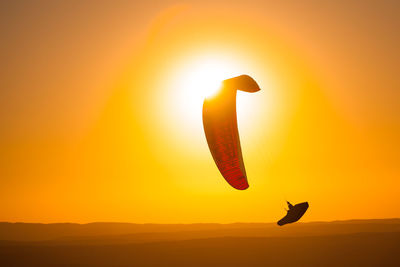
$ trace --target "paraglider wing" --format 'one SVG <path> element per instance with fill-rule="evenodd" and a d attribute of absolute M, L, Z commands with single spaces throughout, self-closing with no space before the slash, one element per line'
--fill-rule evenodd
<path fill-rule="evenodd" d="M 236 98 L 237 90 L 249 92 L 255 92 L 261 90 L 256 82 L 249 76 L 245 75 L 236 77 L 223 81 L 222 85 L 218 93 L 212 97 L 205 99 L 203 106 L 203 124 L 206 137 L 210 151 L 217 166 L 221 174 L 230 185 L 236 189 L 243 190 L 249 187 L 242 155 L 240 142 L 237 123 L 236 106 Z"/>

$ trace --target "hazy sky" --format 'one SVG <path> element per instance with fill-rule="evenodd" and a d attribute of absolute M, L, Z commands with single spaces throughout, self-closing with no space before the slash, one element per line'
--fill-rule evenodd
<path fill-rule="evenodd" d="M 230 222 L 275 221 L 284 214 L 285 199 L 295 202 L 309 201 L 311 207 L 304 220 L 325 220 L 400 217 L 399 153 L 400 149 L 400 79 L 398 74 L 400 58 L 399 1 L 288 1 L 1 1 L 0 6 L 0 76 L 0 221 L 55 222 L 125 221 L 134 222 Z M 250 188 L 245 191 L 233 190 L 220 176 L 207 147 L 201 123 L 201 97 L 185 83 L 185 77 L 204 59 L 218 61 L 229 68 L 235 66 L 233 75 L 247 73 L 258 81 L 262 90 L 255 94 L 239 94 L 238 105 L 240 135 Z"/>

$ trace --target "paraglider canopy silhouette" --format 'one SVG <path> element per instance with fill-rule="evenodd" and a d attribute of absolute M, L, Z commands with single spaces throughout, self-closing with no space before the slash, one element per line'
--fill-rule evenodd
<path fill-rule="evenodd" d="M 215 162 L 221 174 L 230 185 L 236 189 L 243 190 L 249 187 L 242 155 L 238 130 L 236 111 L 236 98 L 237 90 L 248 92 L 256 92 L 260 90 L 258 85 L 249 75 L 243 75 L 229 79 L 223 81 L 219 91 L 212 97 L 205 99 L 203 106 L 203 124 L 206 137 L 209 148 Z"/>
<path fill-rule="evenodd" d="M 287 210 L 287 215 L 276 223 L 280 226 L 284 226 L 283 225 L 296 222 L 304 215 L 307 210 L 309 206 L 308 202 L 305 202 L 294 205 L 287 201 L 288 206 L 289 210 Z"/>

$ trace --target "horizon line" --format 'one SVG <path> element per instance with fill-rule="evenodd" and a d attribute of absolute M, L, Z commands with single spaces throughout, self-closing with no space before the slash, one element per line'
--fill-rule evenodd
<path fill-rule="evenodd" d="M 210 225 L 214 224 L 221 225 L 246 224 L 276 224 L 276 222 L 230 222 L 226 223 L 210 222 L 204 222 L 182 223 L 155 223 L 151 222 L 139 223 L 135 222 L 101 221 L 97 221 L 81 223 L 75 222 L 34 222 L 12 221 L 0 221 L 0 224 L 6 224 L 4 223 L 13 224 L 39 224 L 44 225 L 67 224 L 78 225 L 101 224 L 123 224 L 146 225 L 200 225 L 198 224 L 206 225 Z M 368 221 L 391 220 L 400 220 L 400 217 L 393 217 L 389 218 L 380 218 L 358 219 L 352 219 L 330 220 L 322 220 L 312 221 L 298 222 L 295 224 L 325 223 L 345 222 L 364 221 Z"/>

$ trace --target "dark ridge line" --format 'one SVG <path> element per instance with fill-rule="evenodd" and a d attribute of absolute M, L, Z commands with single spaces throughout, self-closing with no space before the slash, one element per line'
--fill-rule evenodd
<path fill-rule="evenodd" d="M 126 225 L 155 226 L 163 225 L 174 226 L 186 225 L 190 226 L 203 225 L 223 225 L 221 226 L 230 225 L 241 225 L 246 224 L 248 225 L 261 224 L 265 225 L 270 224 L 276 224 L 276 222 L 243 222 L 221 223 L 206 223 L 208 222 L 200 223 L 146 223 L 124 222 L 108 222 L 104 221 L 84 223 L 64 222 L 47 223 L 33 222 L 16 222 L 0 221 L 0 224 L 19 224 L 42 225 L 77 225 L 81 226 L 90 225 L 102 225 L 107 224 Z M 400 223 L 400 218 L 383 218 L 375 219 L 348 219 L 342 220 L 320 221 L 312 221 L 300 222 L 296 223 L 297 225 L 302 224 L 319 224 L 331 223 L 354 222 L 363 222 L 394 221 L 399 221 Z"/>

